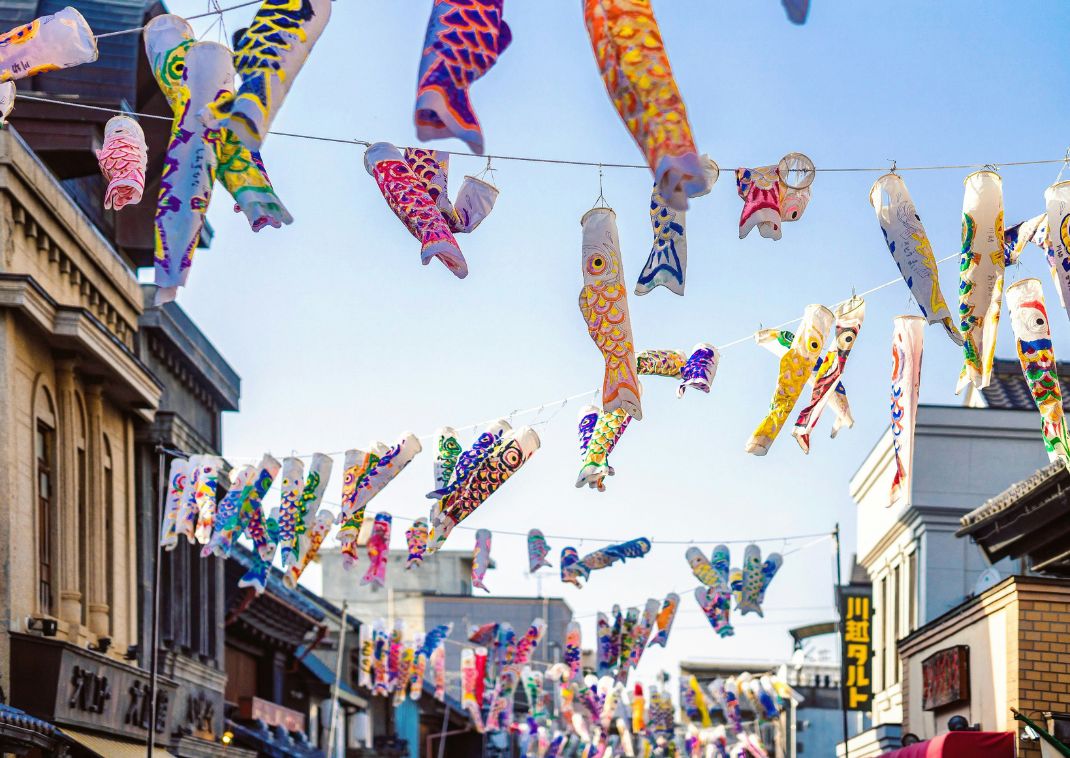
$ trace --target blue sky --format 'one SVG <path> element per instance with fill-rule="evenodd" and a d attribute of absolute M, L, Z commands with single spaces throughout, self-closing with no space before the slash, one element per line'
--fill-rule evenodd
<path fill-rule="evenodd" d="M 459 238 L 472 273 L 460 282 L 437 263 L 421 267 L 418 245 L 390 212 L 364 168 L 362 148 L 273 136 L 262 151 L 274 185 L 296 219 L 288 228 L 253 234 L 219 191 L 208 215 L 217 233 L 212 248 L 199 253 L 180 302 L 243 377 L 242 411 L 224 420 L 225 453 L 232 458 L 336 450 L 501 416 L 600 386 L 602 365 L 576 304 L 581 283 L 579 219 L 599 195 L 597 168 L 495 161 L 500 197 L 493 213 L 475 233 Z M 655 0 L 655 8 L 698 145 L 722 166 L 720 182 L 688 214 L 689 267 L 686 298 L 661 289 L 630 302 L 638 346 L 689 349 L 698 341 L 723 344 L 800 314 L 807 303 L 832 303 L 898 275 L 866 197 L 879 172 L 818 174 L 804 219 L 786 226 L 782 241 L 737 237 L 740 207 L 730 169 L 774 163 L 787 152 L 804 151 L 820 167 L 869 167 L 1035 160 L 1063 155 L 1070 107 L 1063 94 L 1070 69 L 1057 29 L 1068 29 L 1070 5 L 1053 1 L 1016 5 L 959 1 L 875 3 L 816 0 L 806 26 L 790 25 L 777 0 L 717 2 Z M 586 644 L 592 643 L 594 612 L 679 591 L 684 599 L 668 649 L 648 651 L 640 670 L 647 677 L 685 657 L 779 659 L 791 654 L 788 627 L 832 618 L 833 566 L 827 541 L 789 556 L 767 595 L 765 620 L 739 619 L 735 638 L 718 640 L 695 604 L 684 545 L 657 545 L 657 539 L 696 541 L 707 550 L 719 541 L 830 531 L 839 520 L 852 553 L 857 512 L 847 493 L 847 481 L 888 424 L 889 345 L 893 315 L 917 311 L 902 283 L 867 298 L 867 317 L 844 378 L 857 424 L 829 441 L 827 412 L 805 457 L 786 431 L 764 459 L 746 455 L 742 446 L 765 412 L 776 378 L 776 359 L 752 343 L 725 350 L 712 393 L 676 399 L 672 381 L 645 381 L 644 421 L 633 423 L 612 459 L 617 472 L 604 494 L 575 490 L 577 402 L 539 414 L 542 450 L 465 524 L 474 527 L 615 538 L 650 537 L 656 544 L 647 558 L 596 573 L 582 592 L 543 575 L 543 591 L 562 595 L 583 619 Z M 603 90 L 576 0 L 508 1 L 505 10 L 514 43 L 472 93 L 490 153 L 636 164 L 642 160 Z M 341 0 L 273 128 L 283 131 L 413 145 L 414 88 L 430 0 Z M 649 251 L 649 172 L 606 168 L 603 193 L 617 212 L 626 278 L 634 282 Z M 958 251 L 964 169 L 904 174 L 939 258 Z M 927 331 L 921 401 L 952 404 L 962 354 L 937 326 Z M 1008 167 L 1002 172 L 1008 223 L 1039 213 L 1058 166 Z M 427 514 L 432 456 L 425 451 L 371 506 L 408 518 Z M 488 585 L 496 594 L 534 594 L 521 538 L 500 535 L 494 541 Z M 1070 334 L 1038 249 L 1032 247 L 1006 281 L 1034 275 L 1043 279 L 1059 356 L 1070 357 Z M 454 157 L 452 188 L 484 166 L 482 159 Z M 956 302 L 957 265 L 941 265 L 943 293 Z M 1004 312 L 998 356 L 1014 356 L 1009 320 Z M 171 0 L 176 13 L 203 13 L 205 0 Z M 231 32 L 252 17 L 249 7 L 224 16 Z M 447 546 L 467 550 L 473 532 L 457 531 Z M 341 459 L 327 498 L 338 502 Z M 405 521 L 395 520 L 394 546 L 402 546 Z M 806 544 L 763 543 L 765 551 Z M 562 540 L 551 540 L 555 570 Z M 465 150 L 452 140 L 435 147 Z"/>

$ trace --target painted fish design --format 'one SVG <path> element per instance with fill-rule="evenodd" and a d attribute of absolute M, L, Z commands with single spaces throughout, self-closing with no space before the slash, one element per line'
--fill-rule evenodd
<path fill-rule="evenodd" d="M 136 120 L 128 116 L 118 115 L 111 118 L 105 126 L 105 134 L 101 149 L 96 151 L 100 170 L 108 183 L 104 200 L 104 209 L 120 210 L 126 205 L 139 203 L 143 195 L 147 165 L 147 146 L 142 128 Z"/>
<path fill-rule="evenodd" d="M 622 408 L 609 413 L 601 412 L 595 406 L 586 406 L 580 410 L 579 429 L 582 460 L 581 468 L 575 485 L 578 489 L 586 485 L 592 489 L 605 490 L 604 480 L 608 476 L 614 475 L 615 471 L 609 464 L 609 455 L 613 451 L 630 422 L 631 418 Z"/>
<path fill-rule="evenodd" d="M 484 584 L 485 575 L 490 566 L 491 559 L 490 555 L 492 535 L 488 529 L 479 529 L 476 533 L 472 559 L 471 580 L 473 588 L 479 588 L 489 593 L 490 591 Z"/>
<path fill-rule="evenodd" d="M 406 568 L 410 569 L 420 566 L 424 559 L 428 544 L 429 526 L 427 520 L 422 518 L 417 518 L 410 529 L 405 532 L 408 554 Z"/>
<path fill-rule="evenodd" d="M 529 565 L 529 573 L 533 574 L 539 569 L 543 567 L 549 567 L 552 565 L 546 558 L 550 551 L 545 537 L 540 530 L 532 528 L 529 532 L 527 538 Z"/>

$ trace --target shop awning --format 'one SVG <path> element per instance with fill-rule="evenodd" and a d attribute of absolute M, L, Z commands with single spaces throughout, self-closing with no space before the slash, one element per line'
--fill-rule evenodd
<path fill-rule="evenodd" d="M 882 754 L 881 758 L 1015 758 L 1014 734 L 1010 732 L 981 732 L 959 731 L 948 733 L 927 741 L 918 743 Z"/>
<path fill-rule="evenodd" d="M 100 755 L 109 758 L 144 758 L 146 751 L 145 745 L 134 742 L 122 741 L 65 727 L 63 731 L 78 743 Z M 166 750 L 154 746 L 151 755 L 155 758 L 174 758 Z"/>

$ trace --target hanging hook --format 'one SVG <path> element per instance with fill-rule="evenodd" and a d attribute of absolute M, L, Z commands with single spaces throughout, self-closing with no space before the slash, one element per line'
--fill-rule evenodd
<path fill-rule="evenodd" d="M 482 180 L 490 174 L 489 184 L 496 185 L 496 171 L 492 166 L 492 159 L 488 156 L 486 160 L 486 165 L 476 178 Z"/>
<path fill-rule="evenodd" d="M 1056 183 L 1062 181 L 1062 177 L 1065 170 L 1070 163 L 1070 147 L 1067 147 L 1066 151 L 1064 155 L 1064 160 L 1061 166 L 1057 176 Z"/>
<path fill-rule="evenodd" d="M 897 167 L 897 163 L 895 159 L 886 159 L 891 161 L 891 166 L 889 172 L 890 173 L 894 175 L 896 172 Z"/>
<path fill-rule="evenodd" d="M 604 171 L 603 166 L 600 162 L 598 165 L 599 173 L 599 194 L 592 208 L 608 208 L 608 202 L 604 196 L 603 183 Z"/>

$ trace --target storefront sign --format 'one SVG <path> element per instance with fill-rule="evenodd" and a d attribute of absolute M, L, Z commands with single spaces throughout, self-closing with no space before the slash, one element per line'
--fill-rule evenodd
<path fill-rule="evenodd" d="M 159 679 L 155 713 L 153 713 L 148 673 L 102 655 L 58 641 L 12 633 L 12 677 L 19 685 L 12 688 L 12 704 L 39 718 L 58 724 L 111 733 L 128 739 L 144 741 L 148 734 L 150 719 L 154 719 L 157 741 L 165 744 L 171 733 L 177 687 L 175 683 L 163 677 Z"/>
<path fill-rule="evenodd" d="M 239 701 L 240 716 L 245 719 L 260 719 L 270 726 L 282 725 L 288 732 L 305 732 L 305 718 L 303 714 L 272 702 L 255 697 L 242 697 Z"/>
<path fill-rule="evenodd" d="M 932 710 L 942 707 L 968 702 L 970 698 L 969 681 L 969 648 L 965 644 L 938 651 L 922 661 L 922 710 Z"/>
<path fill-rule="evenodd" d="M 849 710 L 869 711 L 872 698 L 872 603 L 871 588 L 867 586 L 841 586 L 839 593 L 839 605 L 841 617 L 843 676 L 842 686 L 844 707 Z"/>

